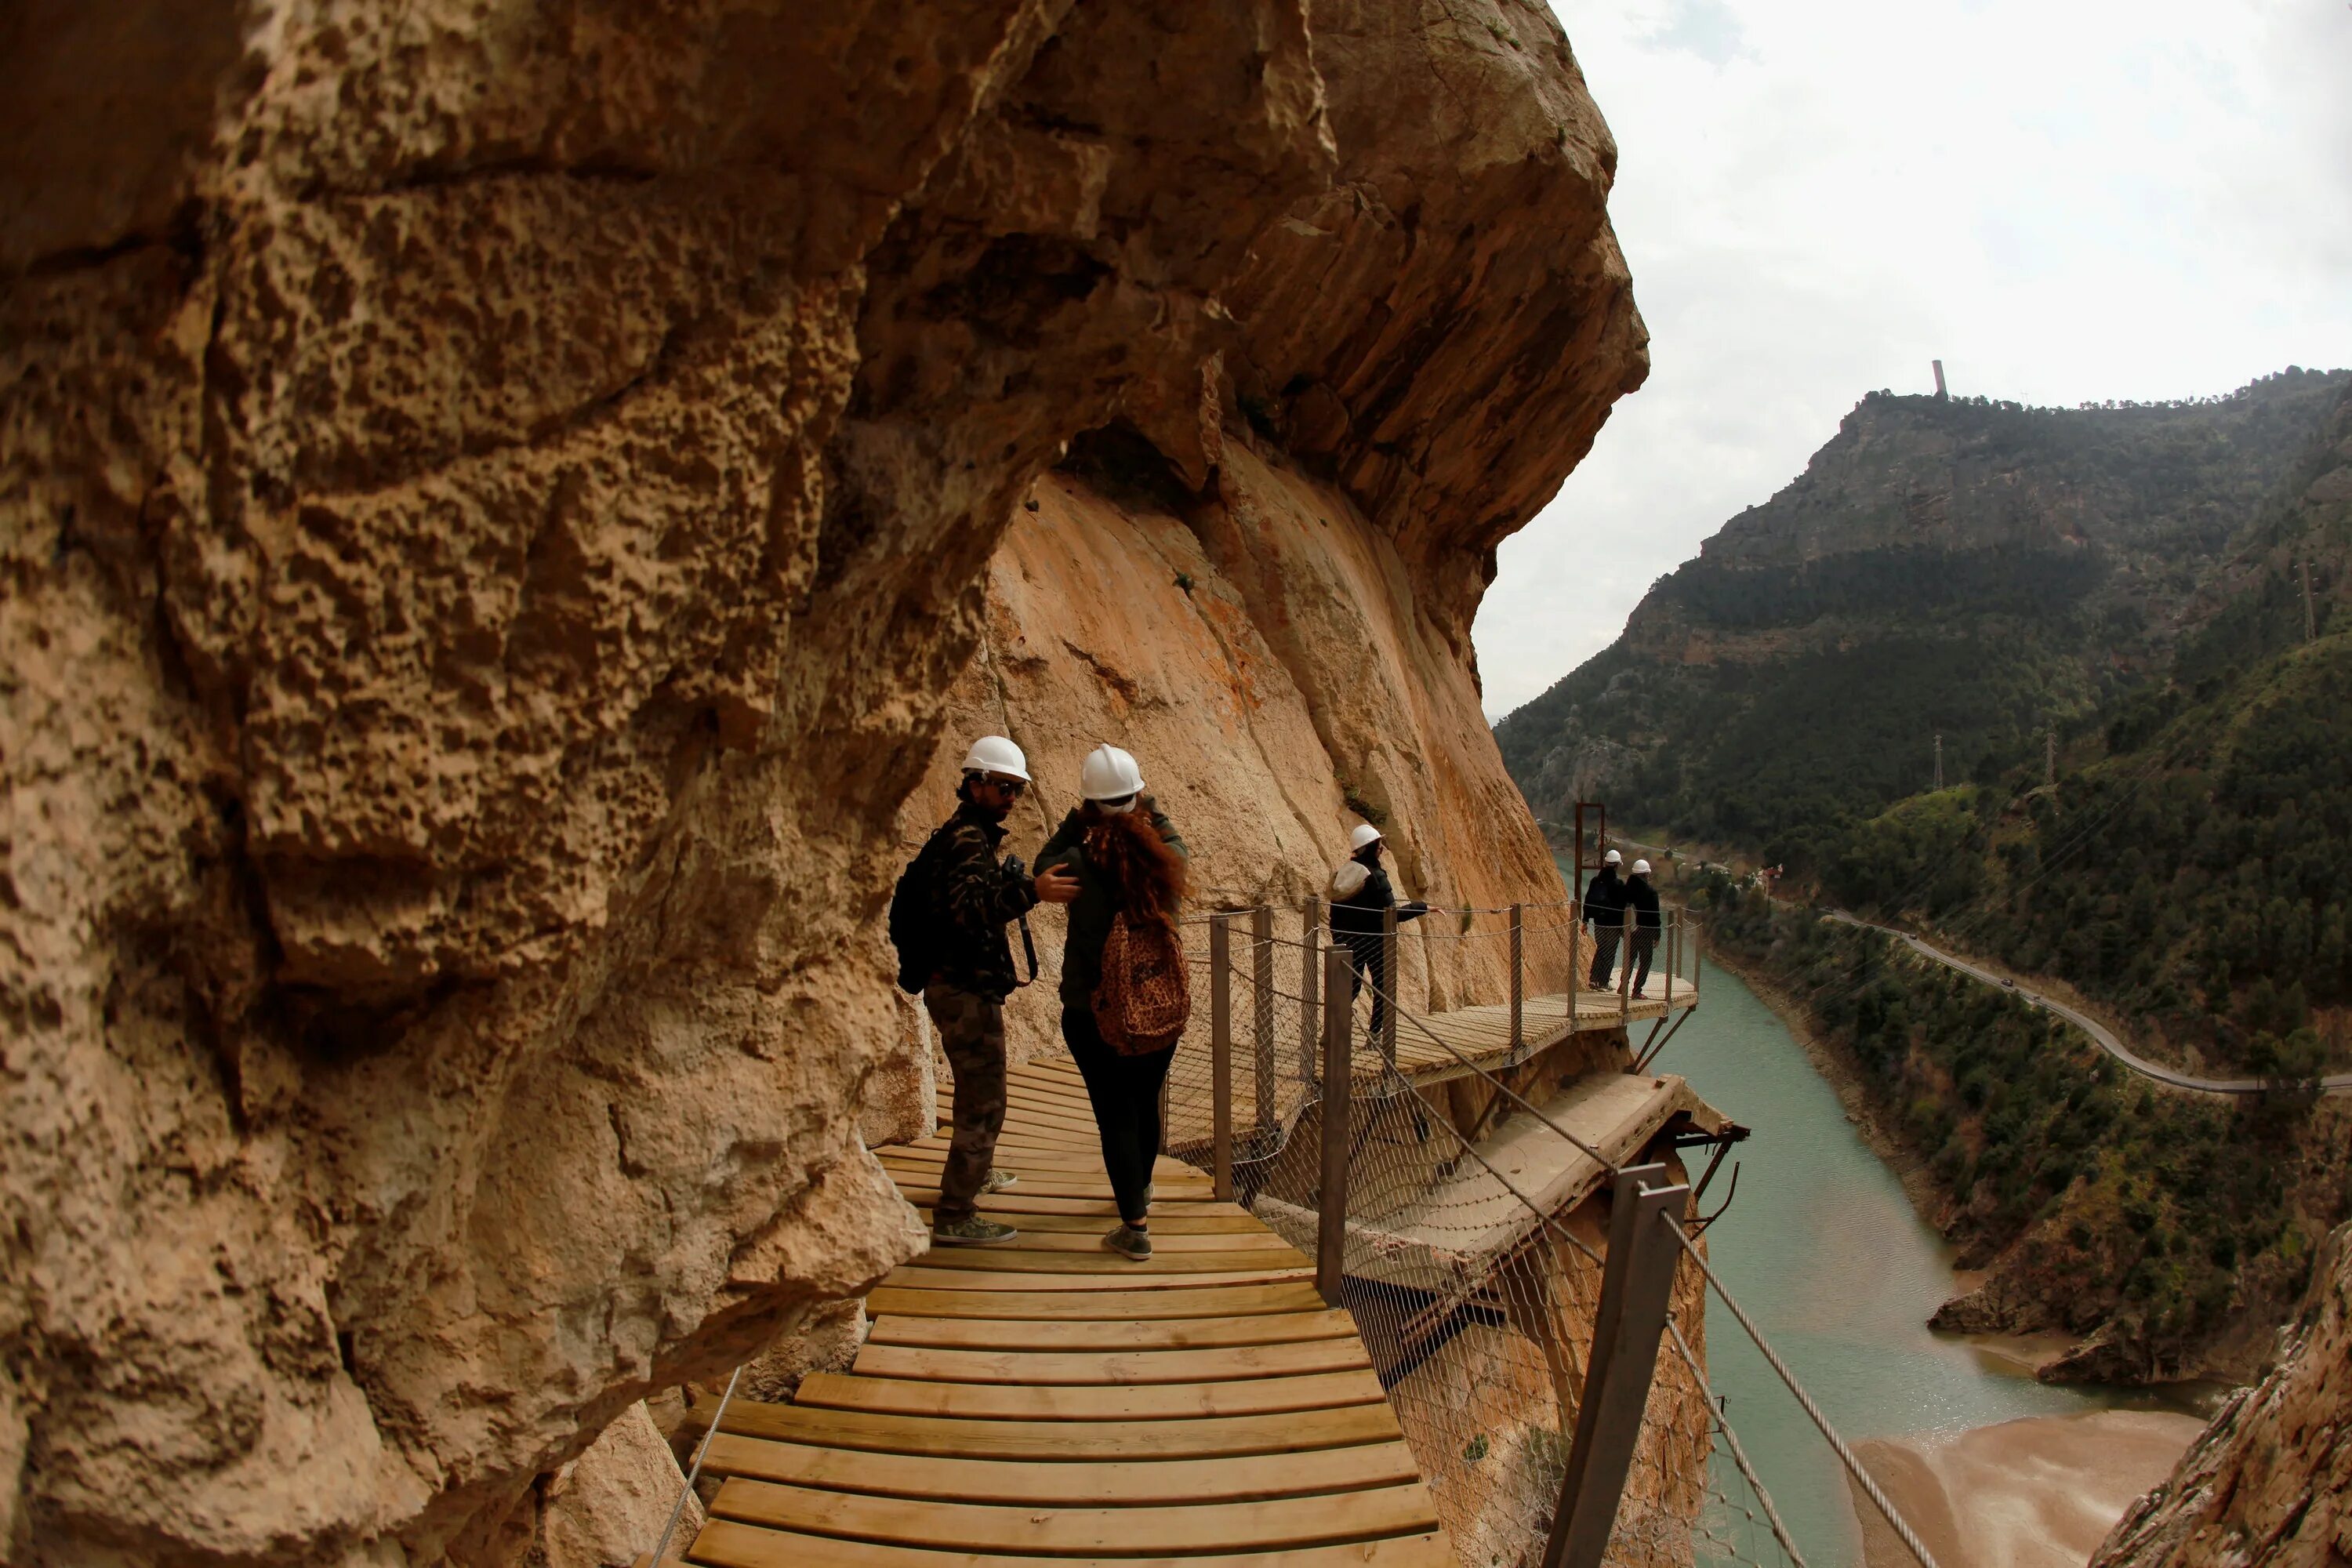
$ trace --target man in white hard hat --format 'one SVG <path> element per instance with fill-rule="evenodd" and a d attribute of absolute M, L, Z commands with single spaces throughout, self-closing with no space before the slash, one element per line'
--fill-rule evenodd
<path fill-rule="evenodd" d="M 1652 867 L 1644 858 L 1634 861 L 1632 875 L 1625 890 L 1626 902 L 1635 914 L 1627 962 L 1634 967 L 1630 994 L 1636 999 L 1645 999 L 1644 988 L 1662 929 L 1660 897 L 1651 880 Z"/>
<path fill-rule="evenodd" d="M 1613 848 L 1605 852 L 1602 866 L 1587 886 L 1582 903 L 1582 917 L 1594 936 L 1594 953 L 1588 978 L 1591 987 L 1605 991 L 1609 986 L 1621 938 L 1625 900 L 1625 885 L 1621 877 L 1622 855 Z"/>
<path fill-rule="evenodd" d="M 1006 737 L 983 736 L 967 752 L 958 790 L 959 807 L 918 859 L 929 858 L 932 942 L 924 1001 L 949 1062 L 954 1083 L 951 1144 L 940 1177 L 931 1234 L 934 1245 L 971 1246 L 1012 1240 L 1016 1229 L 976 1215 L 977 1198 L 1012 1184 L 1012 1175 L 992 1171 L 993 1153 L 1007 1106 L 1003 1005 L 1018 983 L 1005 927 L 1040 901 L 1067 903 L 1077 895 L 1077 882 L 1066 872 L 1049 870 L 1031 878 L 1016 860 L 1000 857 L 1004 821 L 1030 782 L 1024 752 Z"/>
<path fill-rule="evenodd" d="M 1381 862 L 1384 846 L 1384 834 L 1370 823 L 1359 823 L 1349 833 L 1350 858 L 1335 874 L 1331 886 L 1330 926 L 1336 938 L 1349 947 L 1354 994 L 1360 992 L 1369 974 L 1374 991 L 1369 1037 L 1376 1043 L 1383 1039 L 1390 990 L 1384 912 L 1394 906 L 1400 925 L 1425 915 L 1429 906 L 1419 901 L 1399 904 Z"/>

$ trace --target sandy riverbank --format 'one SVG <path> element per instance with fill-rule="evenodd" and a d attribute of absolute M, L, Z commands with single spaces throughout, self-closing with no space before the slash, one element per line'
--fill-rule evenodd
<path fill-rule="evenodd" d="M 2203 1426 L 2193 1416 L 2158 1412 L 2104 1411 L 2074 1415 L 2020 1419 L 1953 1435 L 1856 1442 L 1856 1454 L 1944 1568 L 2080 1568 L 2133 1501 L 2165 1478 Z M 1867 1568 L 1911 1568 L 1915 1561 L 1867 1498 L 1849 1483 L 1864 1534 Z"/>

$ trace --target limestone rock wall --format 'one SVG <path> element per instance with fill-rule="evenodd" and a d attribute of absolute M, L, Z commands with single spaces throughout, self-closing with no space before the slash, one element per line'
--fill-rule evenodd
<path fill-rule="evenodd" d="M 1428 877 L 1470 885 L 1478 799 L 1518 820 L 1476 718 L 1465 633 L 1499 539 L 1543 500 L 1643 365 L 1641 330 L 1604 217 L 1609 142 L 1549 14 L 1514 1 L 658 0 L 33 0 L 0 22 L 0 1556 L 26 1564 L 499 1561 L 563 1468 L 648 1392 L 725 1369 L 817 1320 L 919 1245 L 909 1215 L 861 1148 L 868 1083 L 900 1032 L 873 933 L 895 869 L 902 805 L 946 733 L 1021 501 L 1085 431 L 1136 429 L 1212 504 L 1182 523 L 1237 648 L 1255 627 L 1282 745 L 1321 750 L 1328 773 L 1219 877 L 1272 877 L 1325 858 L 1332 779 L 1391 792 Z M 1373 634 L 1394 693 L 1351 704 L 1350 616 Z M 1196 790 L 1213 753 L 1170 735 L 1162 788 Z M 1340 497 L 1328 550 L 1261 547 Z M 1117 556 L 1107 516 L 1073 500 L 1064 541 Z M 1223 439 L 1236 416 L 1320 476 Z M 1532 837 L 1507 828 L 1496 885 L 1526 872 Z"/>
<path fill-rule="evenodd" d="M 947 731 L 900 817 L 903 857 L 950 812 L 964 747 L 978 733 L 1008 732 L 1026 749 L 1037 784 L 1008 824 L 1008 848 L 1028 859 L 1077 800 L 1079 760 L 1105 741 L 1129 749 L 1192 849 L 1195 910 L 1273 904 L 1285 910 L 1276 934 L 1297 940 L 1297 911 L 1347 856 L 1347 831 L 1368 812 L 1383 824 L 1399 894 L 1454 909 L 1560 900 L 1563 889 L 1539 832 L 1512 791 L 1484 721 L 1473 670 L 1453 649 L 1400 552 L 1339 487 L 1305 472 L 1269 442 L 1228 430 L 1213 485 L 1192 496 L 1162 474 L 1155 490 L 1106 478 L 1092 462 L 1045 476 L 989 565 L 986 645 L 950 691 Z M 1404 926 L 1399 994 L 1417 1010 L 1504 999 L 1509 970 L 1504 921 L 1489 917 L 1470 939 L 1450 915 Z M 1064 929 L 1062 911 L 1046 906 L 1032 913 L 1044 977 L 1009 1009 L 1008 1037 L 1022 1056 L 1060 1047 L 1054 995 Z"/>
<path fill-rule="evenodd" d="M 2276 1364 L 2258 1384 L 2234 1392 L 2168 1480 L 2129 1510 L 2092 1559 L 2093 1568 L 2330 1568 L 2352 1559 L 2352 1226 L 2339 1227 L 2325 1244 L 2301 1317 L 2283 1333 Z"/>

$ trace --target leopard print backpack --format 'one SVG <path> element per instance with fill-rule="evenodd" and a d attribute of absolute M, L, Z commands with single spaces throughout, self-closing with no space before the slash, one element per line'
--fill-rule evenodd
<path fill-rule="evenodd" d="M 1176 1045 L 1190 1017 L 1191 999 L 1182 943 L 1175 930 L 1155 921 L 1130 922 L 1125 911 L 1116 915 L 1103 952 L 1100 980 L 1091 997 L 1095 1019 L 1102 1038 L 1121 1055 L 1142 1056 L 1168 1049 Z"/>

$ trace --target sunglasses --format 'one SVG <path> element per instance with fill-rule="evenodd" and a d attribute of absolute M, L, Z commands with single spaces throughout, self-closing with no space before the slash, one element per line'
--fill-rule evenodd
<path fill-rule="evenodd" d="M 1011 796 L 1016 798 L 1025 792 L 1028 786 L 1025 781 L 984 775 L 981 782 Z"/>

